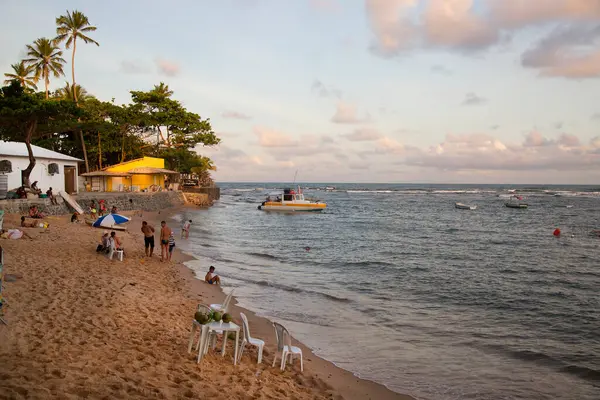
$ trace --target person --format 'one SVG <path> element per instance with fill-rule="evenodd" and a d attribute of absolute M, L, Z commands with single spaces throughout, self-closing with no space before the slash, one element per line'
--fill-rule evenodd
<path fill-rule="evenodd" d="M 172 232 L 170 228 L 167 226 L 165 221 L 161 221 L 161 231 L 160 235 L 161 253 L 161 261 L 162 261 L 167 258 L 168 254 L 168 239 Z"/>
<path fill-rule="evenodd" d="M 71 223 L 77 223 L 81 222 L 79 220 L 79 213 L 76 211 L 71 217 Z"/>
<path fill-rule="evenodd" d="M 187 220 L 189 221 L 185 221 L 182 227 L 181 236 L 183 239 L 185 235 L 186 240 L 187 239 L 189 238 L 189 231 L 192 221 L 193 220 Z"/>
<path fill-rule="evenodd" d="M 99 215 L 102 216 L 106 213 L 106 209 L 105 200 L 101 199 L 100 201 L 99 199 Z"/>
<path fill-rule="evenodd" d="M 147 221 L 143 221 L 141 230 L 144 235 L 145 251 L 146 256 L 152 257 L 154 248 L 155 247 L 154 234 L 155 230 L 154 227 L 148 224 Z"/>
<path fill-rule="evenodd" d="M 29 217 L 32 218 L 40 219 L 44 218 L 44 214 L 39 212 L 37 208 L 37 206 L 31 206 L 29 209 Z"/>
<path fill-rule="evenodd" d="M 30 186 L 32 192 L 38 195 L 42 193 L 42 192 L 37 186 L 38 181 L 35 181 L 31 184 L 31 188 Z"/>
<path fill-rule="evenodd" d="M 115 214 L 118 213 L 117 207 L 116 206 L 112 206 L 111 210 L 111 214 Z"/>
<path fill-rule="evenodd" d="M 122 246 L 122 242 L 121 242 L 120 238 L 117 237 L 115 231 L 112 231 L 110 234 L 110 240 L 112 241 L 111 245 L 114 244 L 115 249 L 118 250 L 124 250 Z"/>
<path fill-rule="evenodd" d="M 53 194 L 53 190 L 51 186 L 46 193 L 51 202 L 51 204 L 56 205 L 58 204 L 56 199 Z"/>
<path fill-rule="evenodd" d="M 90 210 L 91 218 L 93 219 L 97 219 L 97 211 L 94 200 L 92 200 L 90 204 Z"/>
<path fill-rule="evenodd" d="M 26 218 L 25 216 L 21 216 L 21 227 L 35 227 L 36 225 L 36 223 L 34 222 L 28 223 L 26 222 Z"/>
<path fill-rule="evenodd" d="M 97 247 L 97 252 L 105 252 L 105 253 L 109 251 L 110 241 L 110 237 L 109 232 L 105 229 L 101 238 L 101 242 Z"/>
<path fill-rule="evenodd" d="M 171 232 L 170 236 L 169 234 L 168 245 L 169 245 L 168 250 L 168 261 L 171 261 L 173 251 L 175 247 L 175 241 L 173 232 Z"/>
<path fill-rule="evenodd" d="M 19 199 L 25 199 L 27 198 L 27 194 L 26 190 L 24 186 L 20 186 L 16 191 L 16 194 Z"/>
<path fill-rule="evenodd" d="M 215 270 L 215 268 L 214 266 L 210 266 L 209 271 L 206 275 L 205 277 L 205 281 L 210 284 L 216 284 L 220 285 L 221 281 L 220 282 L 220 278 L 218 275 L 214 274 Z"/>

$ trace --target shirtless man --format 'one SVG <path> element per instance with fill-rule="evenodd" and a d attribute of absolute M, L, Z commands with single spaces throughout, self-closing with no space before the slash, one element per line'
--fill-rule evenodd
<path fill-rule="evenodd" d="M 206 275 L 205 278 L 205 282 L 209 283 L 210 284 L 215 284 L 220 285 L 221 281 L 220 282 L 220 278 L 218 275 L 214 274 L 215 268 L 214 266 L 210 266 L 209 271 Z"/>
<path fill-rule="evenodd" d="M 165 221 L 161 221 L 161 231 L 160 235 L 161 253 L 161 261 L 168 259 L 169 237 L 172 232 L 170 228 L 167 226 Z"/>
<path fill-rule="evenodd" d="M 146 221 L 143 220 L 141 230 L 144 235 L 145 251 L 146 256 L 152 257 L 154 248 L 155 247 L 154 236 L 155 231 L 153 226 L 149 225 Z"/>

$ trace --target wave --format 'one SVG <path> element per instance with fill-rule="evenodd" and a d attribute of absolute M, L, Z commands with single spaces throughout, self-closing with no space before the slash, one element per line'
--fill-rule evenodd
<path fill-rule="evenodd" d="M 246 254 L 248 255 L 266 259 L 272 260 L 276 260 L 279 258 L 277 257 L 266 253 L 252 252 L 247 252 Z"/>
<path fill-rule="evenodd" d="M 307 289 L 285 285 L 285 284 L 274 283 L 263 280 L 255 280 L 236 276 L 234 278 L 242 281 L 260 286 L 269 287 L 281 290 L 292 293 L 301 293 L 317 295 L 330 300 L 343 303 L 350 303 L 353 301 L 347 298 L 334 295 L 327 293 L 314 290 Z"/>

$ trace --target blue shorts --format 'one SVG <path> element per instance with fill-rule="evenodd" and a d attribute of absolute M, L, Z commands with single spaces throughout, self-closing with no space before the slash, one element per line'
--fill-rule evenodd
<path fill-rule="evenodd" d="M 214 279 L 211 279 L 205 282 L 209 283 L 207 284 L 214 284 L 215 283 Z"/>

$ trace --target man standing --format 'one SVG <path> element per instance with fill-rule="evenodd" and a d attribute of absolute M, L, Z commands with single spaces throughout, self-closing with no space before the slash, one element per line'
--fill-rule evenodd
<path fill-rule="evenodd" d="M 187 220 L 189 221 L 185 221 L 182 227 L 181 236 L 183 238 L 185 237 L 187 240 L 189 237 L 189 231 L 192 221 L 193 220 Z"/>
<path fill-rule="evenodd" d="M 166 260 L 168 257 L 168 249 L 169 245 L 168 244 L 169 238 L 172 232 L 170 228 L 167 226 L 165 221 L 161 221 L 161 231 L 160 235 L 161 253 L 161 261 Z"/>
<path fill-rule="evenodd" d="M 144 235 L 145 251 L 146 256 L 152 257 L 155 244 L 154 239 L 154 232 L 155 232 L 154 228 L 145 221 L 143 220 L 141 230 Z"/>

